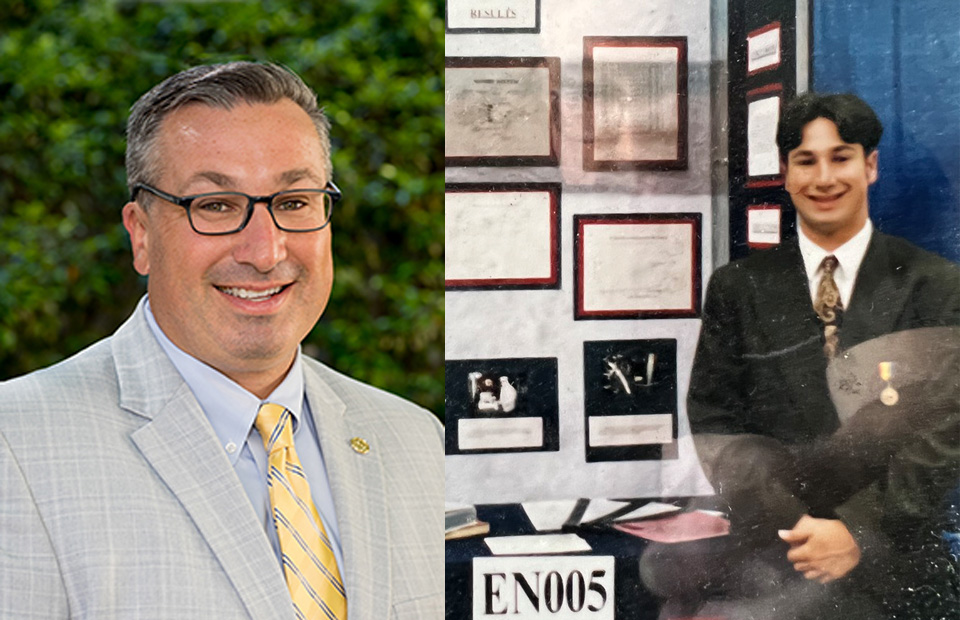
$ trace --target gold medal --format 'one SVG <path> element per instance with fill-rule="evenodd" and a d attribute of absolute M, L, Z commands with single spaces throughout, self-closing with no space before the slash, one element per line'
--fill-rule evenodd
<path fill-rule="evenodd" d="M 880 398 L 881 402 L 885 405 L 890 406 L 897 404 L 899 397 L 898 391 L 888 384 L 888 386 L 881 391 Z"/>
<path fill-rule="evenodd" d="M 880 399 L 883 404 L 889 406 L 895 405 L 899 400 L 899 395 L 896 389 L 892 387 L 890 382 L 893 377 L 894 371 L 894 364 L 891 362 L 880 362 L 878 365 L 878 371 L 881 379 L 886 383 L 886 387 L 880 392 Z"/>

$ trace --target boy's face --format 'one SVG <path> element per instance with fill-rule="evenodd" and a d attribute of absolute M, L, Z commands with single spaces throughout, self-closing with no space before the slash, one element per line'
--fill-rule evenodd
<path fill-rule="evenodd" d="M 866 156 L 862 145 L 843 142 L 833 121 L 818 117 L 803 128 L 801 144 L 787 154 L 785 186 L 797 211 L 801 228 L 810 239 L 827 250 L 835 249 L 854 236 L 866 223 L 868 216 L 868 187 L 877 180 L 877 150 Z"/>

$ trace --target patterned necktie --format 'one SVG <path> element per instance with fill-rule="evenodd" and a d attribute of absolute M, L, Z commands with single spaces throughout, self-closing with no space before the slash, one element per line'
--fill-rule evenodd
<path fill-rule="evenodd" d="M 823 259 L 820 267 L 822 274 L 814 303 L 814 309 L 824 325 L 824 353 L 829 358 L 835 357 L 838 347 L 838 331 L 842 318 L 843 306 L 838 287 L 833 276 L 835 270 L 839 263 L 835 256 L 829 255 Z"/>
<path fill-rule="evenodd" d="M 330 541 L 312 500 L 312 496 L 293 443 L 292 416 L 288 409 L 276 404 L 266 403 L 260 406 L 255 425 L 262 437 L 268 456 L 268 486 L 274 522 L 279 540 L 285 577 L 293 601 L 296 617 L 301 620 L 313 619 L 346 620 L 347 610 L 345 592 Z"/>

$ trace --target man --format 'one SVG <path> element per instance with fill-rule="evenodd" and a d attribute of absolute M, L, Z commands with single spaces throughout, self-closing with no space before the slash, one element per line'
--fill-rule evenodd
<path fill-rule="evenodd" d="M 137 272 L 148 276 L 148 293 L 131 318 L 111 337 L 56 366 L 0 385 L 0 618 L 334 618 L 439 618 L 444 596 L 440 532 L 443 483 L 441 427 L 433 416 L 408 402 L 341 375 L 300 353 L 298 346 L 325 309 L 333 281 L 330 214 L 339 192 L 333 183 L 327 122 L 312 93 L 295 74 L 275 65 L 239 62 L 193 68 L 165 80 L 134 104 L 128 124 L 127 172 L 132 198 L 122 209 Z"/>
<path fill-rule="evenodd" d="M 861 343 L 903 330 L 960 324 L 960 276 L 956 266 L 900 239 L 875 231 L 869 219 L 868 188 L 877 180 L 878 146 L 882 128 L 871 108 L 854 96 L 805 94 L 783 110 L 777 136 L 787 189 L 798 215 L 798 238 L 718 269 L 710 280 L 688 397 L 688 413 L 703 465 L 731 517 L 732 537 L 709 546 L 672 550 L 652 549 L 643 562 L 644 576 L 654 590 L 673 598 L 733 598 L 724 610 L 736 617 L 803 618 L 937 617 L 956 602 L 954 587 L 941 581 L 949 572 L 938 544 L 937 517 L 943 514 L 942 500 L 958 469 L 956 398 L 947 412 L 916 416 L 921 423 L 896 437 L 886 436 L 883 452 L 849 439 L 858 435 L 841 427 L 827 384 L 828 363 Z M 849 459 L 822 464 L 824 454 L 843 454 L 836 445 L 853 446 Z M 925 491 L 910 497 L 895 480 L 912 479 Z M 864 485 L 838 492 L 845 478 L 855 473 Z M 667 568 L 670 562 L 694 568 L 685 576 Z M 810 475 L 804 464 L 818 464 L 818 476 Z M 872 428 L 864 417 L 853 428 Z"/>

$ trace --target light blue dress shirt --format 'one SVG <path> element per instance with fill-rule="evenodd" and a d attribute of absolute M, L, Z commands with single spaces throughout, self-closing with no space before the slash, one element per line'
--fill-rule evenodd
<path fill-rule="evenodd" d="M 345 574 L 339 533 L 332 495 L 313 417 L 305 394 L 301 357 L 299 350 L 293 365 L 282 383 L 263 401 L 215 369 L 191 356 L 173 344 L 160 328 L 150 308 L 149 299 L 142 300 L 150 329 L 173 364 L 191 389 L 209 421 L 251 501 L 281 565 L 281 553 L 275 525 L 272 519 L 267 484 L 267 456 L 261 437 L 254 424 L 260 405 L 266 402 L 279 404 L 290 410 L 293 416 L 295 448 L 307 477 L 314 503 L 333 544 L 333 550 L 343 578 Z"/>

